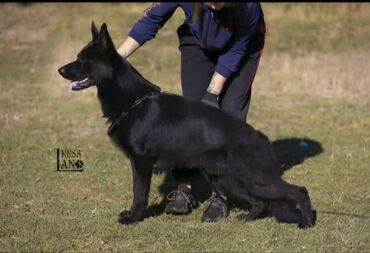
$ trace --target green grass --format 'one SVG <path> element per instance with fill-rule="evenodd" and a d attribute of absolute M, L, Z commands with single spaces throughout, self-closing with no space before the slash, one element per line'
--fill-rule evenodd
<path fill-rule="evenodd" d="M 206 202 L 188 216 L 175 216 L 159 214 L 137 225 L 123 226 L 117 223 L 118 213 L 130 207 L 132 198 L 132 178 L 128 160 L 114 146 L 106 136 L 107 126 L 102 118 L 95 89 L 74 93 L 67 90 L 68 83 L 57 74 L 57 68 L 76 57 L 76 53 L 90 40 L 90 24 L 93 19 L 98 25 L 106 22 L 117 47 L 122 42 L 131 26 L 141 15 L 148 4 L 127 3 L 35 4 L 27 6 L 12 3 L 0 4 L 0 83 L 0 181 L 0 251 L 46 251 L 50 252 L 69 251 L 135 251 L 285 252 L 370 252 L 370 192 L 369 188 L 370 140 L 370 107 L 369 68 L 370 4 L 322 3 L 277 4 L 263 3 L 268 33 L 264 52 L 254 84 L 252 103 L 249 116 L 249 123 L 266 133 L 272 141 L 307 138 L 320 144 L 324 150 L 319 154 L 308 158 L 286 171 L 284 177 L 287 181 L 307 186 L 314 208 L 319 212 L 316 226 L 307 230 L 298 230 L 295 225 L 280 224 L 270 218 L 248 223 L 239 222 L 236 217 L 242 210 L 233 210 L 228 220 L 213 224 L 200 223 L 200 218 Z M 183 11 L 178 10 L 154 39 L 145 45 L 129 59 L 145 77 L 170 92 L 181 94 L 179 73 L 180 69 L 176 30 L 183 20 Z M 67 173 L 55 172 L 55 148 L 82 150 L 85 169 L 82 173 Z M 165 174 L 153 176 L 150 205 L 158 205 L 172 186 L 163 186 L 169 180 Z"/>

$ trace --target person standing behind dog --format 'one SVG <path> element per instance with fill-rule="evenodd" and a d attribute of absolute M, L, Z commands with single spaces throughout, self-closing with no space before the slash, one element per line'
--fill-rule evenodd
<path fill-rule="evenodd" d="M 183 96 L 207 103 L 246 121 L 251 98 L 252 85 L 258 66 L 265 40 L 265 26 L 263 12 L 260 3 L 251 3 L 214 2 L 196 3 L 166 2 L 162 3 L 154 3 L 145 10 L 145 15 L 135 23 L 128 34 L 127 38 L 117 50 L 123 58 L 127 58 L 147 41 L 153 39 L 159 30 L 173 14 L 178 7 L 182 8 L 185 14 L 185 22 L 177 30 L 179 41 L 179 49 L 181 53 L 181 82 Z M 179 182 L 178 189 L 170 193 L 167 198 L 171 201 L 165 207 L 166 213 L 181 214 L 189 213 L 196 206 L 196 202 L 191 194 L 191 183 L 198 178 L 199 171 L 195 171 L 194 175 L 185 174 L 180 170 L 173 170 L 173 176 Z M 210 203 L 202 215 L 202 221 L 217 221 L 228 217 L 228 208 L 223 198 L 213 192 L 209 200 Z"/>

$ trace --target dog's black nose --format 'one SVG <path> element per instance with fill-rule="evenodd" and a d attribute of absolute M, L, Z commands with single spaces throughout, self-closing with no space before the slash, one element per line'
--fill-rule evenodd
<path fill-rule="evenodd" d="M 59 74 L 64 77 L 65 73 L 65 69 L 66 68 L 62 67 L 58 69 Z"/>

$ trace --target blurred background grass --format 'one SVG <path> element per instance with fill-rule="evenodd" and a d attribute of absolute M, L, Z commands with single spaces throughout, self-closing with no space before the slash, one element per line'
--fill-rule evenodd
<path fill-rule="evenodd" d="M 314 208 L 318 210 L 317 226 L 304 232 L 293 225 L 279 224 L 272 219 L 265 219 L 250 223 L 239 223 L 235 217 L 240 210 L 234 210 L 228 220 L 214 224 L 199 223 L 205 202 L 192 214 L 185 216 L 158 215 L 134 226 L 121 226 L 116 222 L 119 211 L 130 207 L 132 197 L 130 168 L 127 159 L 117 150 L 106 136 L 106 126 L 100 111 L 95 88 L 78 93 L 68 92 L 68 83 L 58 75 L 57 68 L 76 58 L 76 54 L 90 39 L 90 26 L 92 19 L 99 25 L 106 22 L 116 46 L 123 42 L 130 28 L 150 3 L 40 3 L 30 4 L 2 3 L 0 9 L 0 124 L 0 251 L 181 251 L 324 252 L 370 252 L 370 193 L 369 188 L 370 112 L 370 60 L 370 3 L 262 3 L 267 27 L 266 45 L 254 83 L 252 102 L 249 115 L 249 123 L 266 133 L 274 143 L 286 143 L 290 140 L 310 139 L 322 146 L 324 152 L 298 163 L 284 174 L 284 178 L 293 183 L 304 185 L 308 188 Z M 184 13 L 179 9 L 153 40 L 146 44 L 130 58 L 131 63 L 149 80 L 161 86 L 163 90 L 180 94 L 179 55 L 176 28 L 183 23 Z M 86 169 L 81 173 L 59 173 L 55 171 L 55 148 L 78 149 L 82 151 Z M 163 184 L 169 179 L 162 174 L 153 176 L 149 205 L 157 205 L 163 200 Z M 294 151 L 297 146 L 284 146 Z"/>

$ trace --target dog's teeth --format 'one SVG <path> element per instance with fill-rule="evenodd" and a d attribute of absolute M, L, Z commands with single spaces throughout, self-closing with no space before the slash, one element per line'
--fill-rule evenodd
<path fill-rule="evenodd" d="M 84 82 L 88 80 L 88 78 L 85 78 L 85 79 L 78 81 L 75 82 L 79 84 Z"/>
<path fill-rule="evenodd" d="M 74 88 L 79 88 L 81 89 L 85 87 L 82 87 L 87 85 L 85 83 L 89 80 L 88 76 L 87 78 L 85 78 L 82 80 L 76 81 L 72 81 L 70 85 L 71 89 Z"/>

